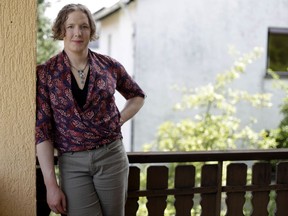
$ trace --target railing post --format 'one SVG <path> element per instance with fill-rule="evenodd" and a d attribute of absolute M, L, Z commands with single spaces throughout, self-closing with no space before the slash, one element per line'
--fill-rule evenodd
<path fill-rule="evenodd" d="M 243 163 L 237 163 L 233 164 L 233 163 L 228 165 L 227 170 L 227 186 L 237 187 L 238 186 L 246 186 L 247 176 L 247 165 Z M 236 191 L 234 192 L 227 192 L 227 197 L 226 201 L 227 205 L 227 216 L 243 216 L 243 208 L 245 201 L 245 191 L 241 192 Z"/>
<path fill-rule="evenodd" d="M 214 187 L 217 191 L 218 187 L 218 179 L 219 165 L 211 164 L 207 164 L 209 165 L 203 165 L 202 169 L 201 178 L 201 187 Z M 202 193 L 201 196 L 201 200 L 200 202 L 202 210 L 201 216 L 209 216 L 213 215 L 217 216 L 221 215 L 217 213 L 218 206 L 217 200 L 218 192 L 214 192 L 216 193 Z"/>
<path fill-rule="evenodd" d="M 272 168 L 270 163 L 256 163 L 253 165 L 252 172 L 252 185 L 259 186 L 266 186 L 270 185 L 271 181 L 271 174 Z M 257 216 L 259 215 L 264 216 L 268 216 L 268 212 L 267 209 L 269 201 L 269 197 L 270 191 L 254 191 L 256 192 L 252 192 L 252 200 L 253 210 L 251 216 Z"/>
<path fill-rule="evenodd" d="M 216 210 L 215 214 L 216 216 L 220 216 L 221 210 L 222 193 L 222 181 L 223 165 L 223 161 L 219 161 L 218 164 L 218 171 L 217 182 L 217 186 L 216 203 Z"/>
<path fill-rule="evenodd" d="M 129 192 L 138 191 L 140 187 L 140 170 L 139 168 L 135 166 L 131 166 L 129 169 L 128 188 L 128 195 L 125 207 L 125 215 L 128 216 L 136 216 L 137 211 L 139 207 L 138 201 L 139 199 L 139 197 L 131 197 L 129 196 Z"/>
<path fill-rule="evenodd" d="M 153 191 L 162 190 L 166 190 L 168 187 L 168 168 L 165 166 L 149 166 L 147 170 L 147 191 L 152 190 L 151 195 L 153 195 Z M 148 215 L 151 216 L 155 216 L 164 215 L 164 211 L 166 207 L 167 203 L 166 202 L 167 196 L 165 195 L 156 195 L 149 197 L 149 194 L 147 197 L 148 202 L 147 203 Z"/>
<path fill-rule="evenodd" d="M 282 190 L 284 191 L 278 190 L 277 189 L 276 202 L 277 208 L 275 216 L 287 216 L 288 208 L 287 209 L 288 203 L 287 205 L 288 195 L 288 190 Z M 288 162 L 282 162 L 277 165 L 277 172 L 276 174 L 277 178 L 276 180 L 277 184 L 281 185 L 282 184 L 288 184 Z"/>
<path fill-rule="evenodd" d="M 182 189 L 193 188 L 195 185 L 195 167 L 192 165 L 184 165 L 180 166 L 180 165 L 176 167 L 175 172 L 175 189 Z M 191 214 L 191 210 L 193 207 L 193 200 L 194 194 L 191 194 L 187 195 L 175 195 L 175 201 L 174 205 L 176 210 L 176 216 L 190 216 Z"/>

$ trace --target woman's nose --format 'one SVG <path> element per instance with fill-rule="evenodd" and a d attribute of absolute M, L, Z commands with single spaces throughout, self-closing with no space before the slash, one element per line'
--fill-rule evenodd
<path fill-rule="evenodd" d="M 82 34 L 82 29 L 78 27 L 76 27 L 75 30 L 74 35 L 77 36 L 81 36 Z"/>

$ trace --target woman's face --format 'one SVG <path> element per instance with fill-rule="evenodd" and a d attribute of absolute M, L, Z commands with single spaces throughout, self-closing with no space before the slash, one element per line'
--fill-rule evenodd
<path fill-rule="evenodd" d="M 65 30 L 65 35 L 63 39 L 64 43 L 64 49 L 67 51 L 75 53 L 80 53 L 87 50 L 88 48 L 88 44 L 90 40 L 91 31 L 88 18 L 87 18 L 86 14 L 80 11 L 74 11 L 69 14 L 64 26 Z"/>

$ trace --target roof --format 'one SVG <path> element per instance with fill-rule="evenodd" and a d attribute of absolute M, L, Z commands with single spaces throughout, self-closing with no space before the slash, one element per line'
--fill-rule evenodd
<path fill-rule="evenodd" d="M 107 7 L 109 8 L 104 7 L 94 13 L 93 12 L 93 16 L 96 21 L 106 18 L 106 17 L 111 15 L 119 10 L 120 10 L 124 3 L 124 5 L 126 5 L 130 4 L 130 3 L 135 0 L 119 0 L 119 1 L 110 7 Z"/>

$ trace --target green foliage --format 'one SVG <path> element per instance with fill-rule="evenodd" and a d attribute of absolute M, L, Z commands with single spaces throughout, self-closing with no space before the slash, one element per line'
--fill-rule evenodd
<path fill-rule="evenodd" d="M 250 105 L 256 109 L 261 108 L 269 108 L 271 105 L 271 94 L 250 94 L 248 91 L 233 89 L 231 83 L 245 73 L 247 66 L 257 60 L 262 55 L 262 50 L 256 47 L 249 53 L 237 57 L 231 68 L 223 73 L 217 75 L 215 81 L 204 86 L 189 89 L 188 87 L 181 88 L 175 85 L 174 89 L 182 92 L 182 100 L 175 105 L 175 111 L 198 111 L 198 114 L 183 119 L 178 122 L 166 121 L 159 126 L 155 140 L 149 144 L 144 145 L 144 151 L 156 150 L 165 151 L 186 151 L 209 150 L 220 150 L 233 149 L 237 147 L 254 148 L 272 148 L 276 146 L 276 142 L 274 138 L 268 135 L 266 131 L 255 132 L 250 126 L 258 121 L 251 117 L 251 121 L 245 125 L 237 116 L 237 105 L 241 102 Z M 176 163 L 169 164 L 169 187 L 172 188 L 174 184 L 174 178 Z M 165 215 L 174 215 L 173 206 L 174 200 L 168 197 Z M 203 163 L 193 163 L 196 169 L 196 185 L 200 182 L 200 172 Z M 199 205 L 195 204 L 190 215 L 201 215 Z M 249 198 L 245 207 L 245 212 L 250 212 Z M 140 206 L 139 211 L 143 211 L 145 204 L 140 200 Z M 222 179 L 225 185 L 225 175 Z M 142 184 L 145 178 L 142 178 Z M 221 215 L 225 214 L 222 211 Z"/>
<path fill-rule="evenodd" d="M 43 0 L 38 0 L 38 7 L 37 22 L 38 26 L 37 33 L 37 64 L 43 63 L 45 61 L 52 56 L 58 51 L 59 51 L 59 47 L 58 42 L 54 41 L 51 37 L 51 23 L 49 19 L 44 15 L 45 10 L 49 5 Z"/>
<path fill-rule="evenodd" d="M 274 72 L 271 69 L 269 72 L 270 76 L 271 75 L 275 82 L 274 83 L 274 87 L 281 90 L 285 92 L 285 96 L 282 101 L 282 103 L 280 106 L 280 111 L 283 115 L 283 119 L 280 122 L 277 128 L 272 130 L 269 132 L 269 136 L 274 138 L 275 140 L 276 138 L 277 146 L 275 147 L 280 148 L 288 148 L 288 84 L 282 80 L 280 80 L 278 75 Z"/>
<path fill-rule="evenodd" d="M 178 122 L 167 121 L 162 123 L 158 130 L 156 140 L 144 147 L 147 150 L 155 149 L 163 151 L 192 151 L 196 150 L 229 149 L 238 147 L 267 148 L 275 147 L 276 143 L 274 139 L 268 136 L 266 131 L 255 132 L 251 129 L 251 125 L 258 122 L 251 117 L 251 121 L 245 125 L 237 116 L 237 105 L 241 102 L 249 104 L 253 107 L 258 108 L 271 107 L 271 94 L 251 94 L 247 91 L 234 89 L 229 85 L 244 73 L 248 65 L 260 57 L 262 52 L 261 48 L 254 48 L 251 52 L 238 57 L 231 68 L 223 73 L 217 75 L 215 81 L 204 86 L 189 89 L 185 87 L 181 88 L 176 86 L 175 89 L 182 92 L 182 100 L 175 105 L 175 110 L 196 110 L 200 111 L 197 115 L 183 119 Z"/>

